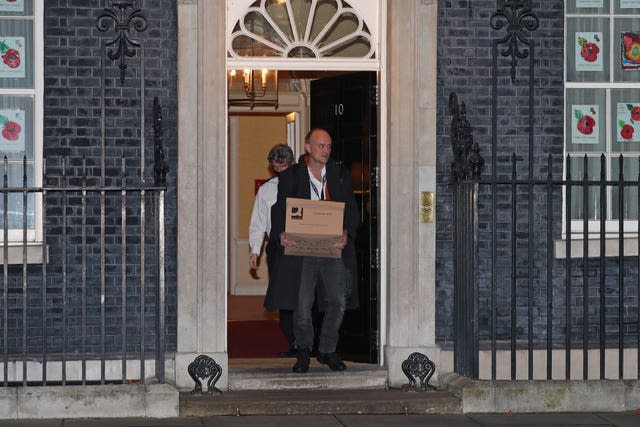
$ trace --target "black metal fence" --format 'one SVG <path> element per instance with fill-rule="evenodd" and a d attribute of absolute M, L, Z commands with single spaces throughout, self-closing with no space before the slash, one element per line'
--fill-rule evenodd
<path fill-rule="evenodd" d="M 0 265 L 2 272 L 0 279 L 0 380 L 4 386 L 142 382 L 151 377 L 150 368 L 161 383 L 165 381 L 165 201 L 167 165 L 162 138 L 162 111 L 157 96 L 153 104 L 153 148 L 147 142 L 147 61 L 144 41 L 133 37 L 146 31 L 148 23 L 142 9 L 135 1 L 106 2 L 95 23 L 97 30 L 105 35 L 94 53 L 99 59 L 99 94 L 92 89 L 76 92 L 97 95 L 86 105 L 99 106 L 99 117 L 89 108 L 71 113 L 70 123 L 83 123 L 86 141 L 64 140 L 60 147 L 42 140 L 42 166 L 36 153 L 11 153 L 0 166 L 3 180 L 0 184 Z M 93 46 L 93 40 L 70 41 L 61 44 Z M 44 128 L 55 133 L 56 121 L 48 122 L 45 110 Z M 153 170 L 145 168 L 153 149 Z M 41 169 L 43 174 L 41 186 L 35 178 Z M 17 158 L 23 154 L 30 156 L 29 160 Z M 154 75 L 152 90 L 159 81 Z M 96 34 L 79 30 L 77 34 Z M 64 98 L 63 105 L 74 103 Z"/>
<path fill-rule="evenodd" d="M 88 184 L 86 159 L 82 159 L 81 176 L 71 177 L 66 174 L 68 167 L 62 158 L 61 177 L 47 175 L 43 181 L 57 184 L 35 187 L 28 184 L 26 158 L 23 163 L 23 181 L 21 186 L 8 186 L 9 162 L 5 156 L 1 194 L 3 231 L 0 288 L 2 361 L 0 365 L 3 385 L 56 385 L 145 381 L 149 367 L 154 367 L 157 380 L 164 382 L 165 332 L 164 223 L 164 185 L 149 186 L 142 180 L 130 186 L 127 181 L 124 156 L 118 185 L 104 186 L 99 178 L 94 184 Z M 13 242 L 10 233 L 17 231 L 22 236 Z M 38 229 L 41 234 L 37 239 L 30 235 Z"/>
<path fill-rule="evenodd" d="M 491 145 L 487 150 L 491 172 L 481 177 L 485 163 L 473 138 L 463 103 L 460 107 L 454 94 L 450 96 L 451 132 L 454 157 L 452 168 L 455 185 L 454 367 L 457 373 L 475 378 L 500 379 L 640 379 L 640 223 L 638 209 L 640 180 L 637 155 L 617 158 L 573 158 L 542 154 L 557 152 L 559 141 L 552 139 L 555 129 L 537 139 L 534 131 L 547 132 L 535 118 L 537 100 L 535 71 L 536 67 L 533 33 L 540 23 L 531 0 L 497 2 L 497 10 L 490 18 L 490 27 L 503 33 L 491 46 Z M 498 123 L 520 123 L 521 129 L 514 137 L 521 142 L 508 142 L 515 135 Z M 526 68 L 519 81 L 524 83 L 515 96 L 517 68 Z M 513 119 L 514 108 L 520 108 L 527 113 Z M 504 142 L 515 151 L 510 157 L 505 153 Z M 501 105 L 504 96 L 511 97 L 507 107 Z M 510 83 L 500 75 L 509 69 Z"/>
<path fill-rule="evenodd" d="M 511 176 L 499 178 L 463 176 L 456 185 L 456 297 L 456 372 L 475 378 L 502 379 L 640 379 L 640 232 L 640 216 L 637 209 L 640 192 L 640 175 L 629 179 L 624 167 L 630 157 L 608 160 L 603 154 L 599 159 L 600 172 L 598 176 L 589 176 L 588 157 L 576 159 L 566 155 L 563 178 L 554 177 L 554 165 L 559 164 L 550 154 L 548 158 L 546 179 L 519 178 L 520 163 L 514 153 L 511 158 Z M 607 161 L 617 165 L 618 174 L 607 179 Z M 583 165 L 581 176 L 571 176 L 575 159 Z M 640 158 L 633 156 L 630 161 L 638 163 L 640 171 Z"/>

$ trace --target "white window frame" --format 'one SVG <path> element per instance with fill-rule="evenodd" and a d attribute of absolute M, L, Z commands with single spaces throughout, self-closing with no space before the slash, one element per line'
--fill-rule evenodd
<path fill-rule="evenodd" d="M 366 24 L 371 37 L 371 45 L 374 56 L 373 58 L 356 58 L 323 56 L 316 58 L 292 58 L 271 56 L 263 57 L 241 57 L 234 54 L 232 47 L 232 33 L 236 24 L 256 0 L 227 0 L 226 20 L 227 24 L 226 40 L 227 52 L 227 70 L 238 69 L 259 69 L 266 68 L 270 70 L 310 70 L 319 69 L 335 71 L 365 71 L 378 70 L 380 66 L 379 22 L 380 18 L 380 1 L 364 0 L 333 0 L 345 6 L 349 5 L 357 16 Z M 314 7 L 318 0 L 312 0 L 312 7 Z M 281 0 L 287 2 L 291 0 Z"/>
<path fill-rule="evenodd" d="M 611 128 L 615 113 L 612 109 L 611 91 L 617 89 L 640 89 L 640 82 L 614 82 L 614 67 L 618 66 L 615 61 L 614 49 L 619 49 L 617 36 L 614 31 L 616 19 L 640 19 L 640 13 L 632 14 L 615 14 L 615 7 L 617 0 L 609 0 L 609 13 L 565 13 L 564 18 L 564 78 L 563 153 L 563 176 L 567 177 L 567 166 L 566 157 L 568 153 L 572 159 L 583 161 L 585 153 L 589 157 L 600 159 L 602 152 L 567 151 L 568 125 L 567 121 L 568 91 L 572 89 L 601 89 L 606 91 L 606 99 L 605 104 L 607 113 L 605 120 L 606 129 L 605 134 L 606 179 L 610 181 L 618 178 L 612 176 L 612 162 L 616 162 L 620 152 L 612 152 Z M 609 67 L 610 74 L 608 82 L 574 82 L 568 81 L 568 64 L 567 57 L 573 53 L 567 51 L 568 29 L 568 20 L 577 18 L 597 18 L 609 20 L 609 37 L 607 49 L 609 49 L 609 63 L 604 65 Z M 607 216 L 604 233 L 606 240 L 613 239 L 617 240 L 619 233 L 619 221 L 615 219 L 610 219 L 612 214 L 612 187 L 607 185 Z M 587 219 L 589 243 L 590 246 L 600 238 L 600 219 Z M 575 219 L 570 221 L 572 239 L 581 239 L 584 231 L 584 220 Z M 624 238 L 631 237 L 633 233 L 638 233 L 638 220 L 624 220 L 623 224 Z M 566 187 L 563 191 L 562 218 L 562 235 L 565 240 L 567 233 L 566 202 Z M 626 151 L 622 153 L 625 158 L 640 156 L 640 151 Z M 582 186 L 572 186 L 572 194 L 582 190 Z M 582 177 L 571 176 L 572 181 L 580 181 Z M 599 177 L 589 177 L 589 180 L 599 180 Z"/>
<path fill-rule="evenodd" d="M 34 188 L 42 187 L 43 155 L 43 130 L 44 108 L 43 104 L 44 92 L 44 0 L 33 0 L 33 15 L 19 15 L 3 16 L 3 19 L 15 19 L 26 20 L 31 19 L 33 23 L 33 88 L 0 88 L 0 95 L 33 96 L 33 150 L 34 156 L 33 160 L 28 159 L 28 164 L 33 164 L 33 176 Z M 34 202 L 34 228 L 27 228 L 27 245 L 42 244 L 43 228 L 42 193 L 35 193 Z M 9 229 L 8 238 L 10 246 L 23 245 L 23 228 L 18 229 Z M 4 242 L 4 236 L 0 219 L 0 242 Z M 4 165 L 0 165 L 0 174 L 3 174 Z M 9 253 L 10 263 L 12 263 L 13 254 Z M 27 258 L 32 259 L 31 254 Z M 0 253 L 4 249 L 0 248 Z"/>

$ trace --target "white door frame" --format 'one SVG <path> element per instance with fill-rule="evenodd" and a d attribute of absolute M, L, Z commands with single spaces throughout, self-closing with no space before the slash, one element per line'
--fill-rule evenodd
<path fill-rule="evenodd" d="M 252 69 L 289 70 L 360 71 L 372 71 L 378 73 L 379 100 L 378 119 L 379 126 L 378 139 L 379 159 L 378 164 L 380 179 L 378 188 L 380 201 L 386 200 L 387 161 L 386 148 L 387 127 L 386 114 L 386 31 L 376 31 L 386 25 L 386 6 L 387 0 L 377 0 L 378 13 L 368 15 L 377 17 L 378 21 L 367 25 L 376 33 L 373 39 L 378 41 L 376 52 L 376 59 L 358 58 L 322 58 L 316 59 L 280 58 L 231 58 L 227 55 L 226 64 L 226 70 L 251 68 Z M 379 203 L 380 215 L 379 231 L 380 267 L 378 280 L 379 286 L 379 306 L 378 310 L 379 346 L 378 358 L 380 367 L 384 364 L 384 350 L 386 342 L 387 302 L 387 241 L 387 221 L 388 215 L 386 202 Z M 228 0 L 227 14 L 226 45 L 229 46 L 228 37 L 230 32 L 229 27 L 233 28 L 234 21 L 239 15 L 237 10 L 230 12 L 229 7 L 242 2 L 250 4 L 251 0 Z M 229 236 L 229 222 L 227 217 L 226 226 L 226 236 Z M 372 0 L 365 0 L 367 5 L 371 8 Z M 350 4 L 356 6 L 357 1 Z M 228 128 L 226 134 L 228 136 Z"/>
<path fill-rule="evenodd" d="M 406 380 L 400 365 L 414 350 L 426 353 L 437 365 L 433 380 L 438 381 L 439 371 L 451 372 L 452 355 L 435 344 L 435 224 L 421 224 L 418 220 L 420 191 L 436 191 L 437 43 L 438 2 L 434 0 L 394 1 L 378 0 L 382 6 L 380 10 L 381 34 L 378 53 L 380 78 L 380 129 L 379 133 L 380 167 L 380 324 L 381 364 L 387 367 L 389 385 L 402 385 Z M 228 260 L 226 240 L 228 236 L 227 105 L 227 54 L 225 44 L 226 2 L 189 0 L 178 0 L 178 147 L 177 186 L 178 221 L 177 228 L 177 348 L 173 365 L 175 384 L 182 388 L 194 387 L 186 367 L 200 354 L 211 355 L 222 368 L 219 388 L 228 385 L 228 360 L 226 330 L 227 308 Z"/>

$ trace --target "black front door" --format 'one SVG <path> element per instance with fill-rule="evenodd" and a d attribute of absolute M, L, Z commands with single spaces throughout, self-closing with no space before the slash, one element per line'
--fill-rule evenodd
<path fill-rule="evenodd" d="M 360 300 L 360 309 L 346 311 L 342 327 L 339 348 L 345 359 L 376 364 L 378 357 L 378 269 L 379 252 L 378 247 L 377 128 L 377 95 L 376 72 L 358 72 L 335 77 L 326 78 L 311 81 L 311 128 L 325 128 L 333 137 L 332 157 L 349 169 L 354 186 L 354 192 L 359 206 L 361 223 L 356 242 L 358 265 L 358 288 Z"/>

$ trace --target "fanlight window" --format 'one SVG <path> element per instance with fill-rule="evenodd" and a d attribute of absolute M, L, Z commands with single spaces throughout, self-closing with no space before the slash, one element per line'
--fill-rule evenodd
<path fill-rule="evenodd" d="M 350 58 L 375 58 L 375 49 L 372 35 L 364 21 L 346 1 L 340 0 L 257 0 L 249 7 L 235 24 L 230 40 L 229 56 L 233 58 L 254 57 L 317 58 L 333 57 Z"/>

